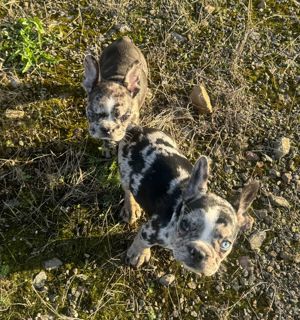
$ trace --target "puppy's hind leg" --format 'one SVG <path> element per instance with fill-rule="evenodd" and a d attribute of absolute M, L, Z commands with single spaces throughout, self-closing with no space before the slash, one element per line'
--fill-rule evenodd
<path fill-rule="evenodd" d="M 129 224 L 133 224 L 141 215 L 141 209 L 139 205 L 135 200 L 132 194 L 129 190 L 124 188 L 125 190 L 124 204 L 122 209 L 120 215 L 123 221 Z"/>

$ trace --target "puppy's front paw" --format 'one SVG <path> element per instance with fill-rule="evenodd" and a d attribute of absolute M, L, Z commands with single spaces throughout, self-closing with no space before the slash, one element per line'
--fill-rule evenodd
<path fill-rule="evenodd" d="M 146 248 L 142 250 L 138 251 L 133 248 L 133 246 L 132 246 L 128 249 L 126 257 L 126 263 L 136 267 L 137 268 L 138 268 L 149 261 L 151 256 L 151 253 L 150 248 Z"/>
<path fill-rule="evenodd" d="M 121 208 L 120 216 L 123 221 L 131 225 L 132 224 L 141 216 L 141 210 L 138 204 L 131 202 L 129 207 L 128 204 L 125 203 L 122 209 Z"/>

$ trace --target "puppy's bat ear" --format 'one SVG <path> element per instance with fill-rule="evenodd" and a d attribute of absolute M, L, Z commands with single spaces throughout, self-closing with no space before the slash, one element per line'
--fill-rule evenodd
<path fill-rule="evenodd" d="M 128 69 L 125 76 L 124 80 L 124 84 L 125 86 L 131 94 L 133 96 L 135 96 L 140 90 L 140 85 L 141 67 L 141 63 L 137 60 L 135 61 L 134 61 Z"/>
<path fill-rule="evenodd" d="M 207 187 L 209 172 L 209 161 L 207 157 L 205 156 L 200 156 L 193 168 L 192 173 L 183 196 L 185 200 L 191 198 L 200 193 L 204 193 L 203 194 L 207 192 Z"/>
<path fill-rule="evenodd" d="M 251 205 L 257 194 L 260 185 L 258 181 L 250 181 L 242 190 L 237 207 L 237 215 L 239 227 L 243 230 L 250 229 L 252 228 L 253 221 L 254 221 L 252 217 L 246 213 L 247 210 Z"/>
<path fill-rule="evenodd" d="M 91 55 L 87 55 L 84 60 L 84 80 L 82 84 L 85 89 L 87 93 L 90 93 L 95 85 L 100 81 L 100 70 L 99 65 L 96 59 Z"/>

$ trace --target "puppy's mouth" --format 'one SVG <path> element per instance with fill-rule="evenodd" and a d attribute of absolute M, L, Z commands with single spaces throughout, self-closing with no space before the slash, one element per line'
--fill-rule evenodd
<path fill-rule="evenodd" d="M 104 133 L 100 128 L 98 129 L 91 128 L 90 127 L 89 132 L 92 138 L 104 140 L 110 143 L 117 143 L 122 140 L 125 135 L 126 134 L 122 132 L 118 133 L 114 132 L 110 133 Z"/>
<path fill-rule="evenodd" d="M 110 143 L 115 144 L 119 142 L 124 138 L 125 134 L 121 134 L 123 135 L 113 136 L 115 135 L 107 136 L 102 136 L 101 139 L 109 142 Z"/>

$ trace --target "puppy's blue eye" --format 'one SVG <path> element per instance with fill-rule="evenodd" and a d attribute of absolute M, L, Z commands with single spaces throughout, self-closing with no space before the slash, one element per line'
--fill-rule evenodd
<path fill-rule="evenodd" d="M 222 241 L 220 246 L 222 250 L 226 251 L 230 249 L 231 245 L 232 245 L 230 241 L 226 240 L 224 240 Z"/>

